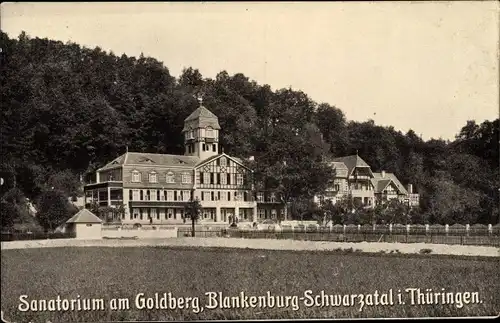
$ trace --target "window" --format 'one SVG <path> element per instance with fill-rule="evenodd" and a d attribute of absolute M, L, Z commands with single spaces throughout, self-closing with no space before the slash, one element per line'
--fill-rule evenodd
<path fill-rule="evenodd" d="M 152 183 L 156 183 L 158 182 L 157 173 L 155 172 L 153 172 L 149 174 L 149 182 Z"/>
<path fill-rule="evenodd" d="M 140 199 L 141 201 L 144 200 L 144 194 L 143 190 L 139 190 L 140 195 Z"/>
<path fill-rule="evenodd" d="M 245 191 L 243 193 L 243 201 L 249 201 L 249 198 L 248 193 L 249 192 Z"/>
<path fill-rule="evenodd" d="M 137 219 L 139 215 L 139 210 L 135 208 L 136 209 L 133 209 L 132 219 Z"/>
<path fill-rule="evenodd" d="M 227 175 L 227 184 L 230 185 L 231 185 L 231 175 L 229 172 Z"/>
<path fill-rule="evenodd" d="M 236 184 L 239 185 L 243 185 L 243 174 L 237 174 L 236 179 Z"/>
<path fill-rule="evenodd" d="M 185 192 L 184 190 L 183 196 L 183 200 L 185 201 L 189 201 L 191 196 L 191 192 L 187 190 Z"/>
<path fill-rule="evenodd" d="M 150 218 L 152 219 L 156 217 L 157 216 L 157 212 L 156 208 L 151 208 L 150 211 Z"/>
<path fill-rule="evenodd" d="M 277 217 L 277 211 L 274 209 L 272 209 L 271 212 L 271 217 L 272 219 L 276 219 Z"/>
<path fill-rule="evenodd" d="M 257 195 L 257 201 L 260 202 L 264 202 L 264 193 L 262 192 L 258 192 Z"/>
<path fill-rule="evenodd" d="M 191 177 L 189 173 L 183 173 L 182 176 L 182 183 L 188 184 L 191 183 Z"/>
<path fill-rule="evenodd" d="M 240 192 L 236 191 L 234 193 L 234 199 L 235 201 L 239 201 L 240 199 Z"/>
<path fill-rule="evenodd" d="M 194 138 L 194 134 L 193 130 L 189 130 L 191 131 L 188 131 L 187 135 L 187 139 L 192 139 Z"/>
<path fill-rule="evenodd" d="M 131 190 L 129 190 L 129 200 L 133 200 L 133 191 Z"/>
<path fill-rule="evenodd" d="M 202 146 L 202 150 L 205 151 L 206 151 L 206 144 L 203 143 Z"/>
<path fill-rule="evenodd" d="M 217 150 L 216 146 L 217 148 L 216 144 L 213 144 L 212 147 L 213 152 L 216 152 Z"/>
<path fill-rule="evenodd" d="M 227 200 L 230 201 L 231 201 L 231 192 L 227 192 Z"/>
<path fill-rule="evenodd" d="M 157 199 L 158 195 L 158 191 L 156 190 L 151 190 L 150 193 L 150 200 L 152 201 L 156 201 L 160 199 Z"/>
<path fill-rule="evenodd" d="M 216 176 L 216 184 L 220 184 L 221 180 L 220 173 L 217 173 Z"/>
<path fill-rule="evenodd" d="M 214 191 L 211 191 L 211 201 L 214 201 L 215 200 Z"/>
<path fill-rule="evenodd" d="M 210 184 L 215 184 L 214 175 L 214 173 L 210 173 Z"/>
<path fill-rule="evenodd" d="M 210 127 L 209 126 L 206 130 L 206 137 L 211 138 L 215 137 L 214 136 L 214 130 Z"/>
<path fill-rule="evenodd" d="M 146 190 L 146 199 L 147 201 L 151 200 L 150 195 L 150 190 Z"/>
<path fill-rule="evenodd" d="M 221 200 L 221 193 L 219 190 L 217 193 L 217 200 Z"/>
<path fill-rule="evenodd" d="M 167 191 L 167 201 L 174 201 L 174 191 Z"/>
<path fill-rule="evenodd" d="M 132 182 L 140 182 L 141 180 L 141 176 L 140 176 L 141 174 L 137 171 L 133 171 L 132 174 Z"/>
<path fill-rule="evenodd" d="M 261 220 L 262 219 L 265 217 L 265 210 L 263 209 L 259 209 L 258 212 L 258 216 Z"/>
<path fill-rule="evenodd" d="M 176 191 L 174 191 L 174 201 L 178 201 L 178 192 Z"/>
<path fill-rule="evenodd" d="M 220 181 L 220 184 L 225 185 L 227 184 L 227 178 L 226 174 L 219 174 L 220 178 L 219 177 Z"/>
<path fill-rule="evenodd" d="M 91 227 L 93 225 L 91 224 L 86 224 L 87 227 Z"/>
<path fill-rule="evenodd" d="M 169 183 L 175 183 L 175 176 L 173 172 L 168 172 L 166 175 L 166 182 Z"/>
<path fill-rule="evenodd" d="M 157 201 L 160 201 L 161 199 L 161 191 L 159 190 L 157 190 L 157 195 L 156 193 L 157 196 L 156 197 Z"/>
<path fill-rule="evenodd" d="M 271 193 L 270 200 L 270 202 L 274 202 L 272 203 L 276 202 L 276 198 L 275 193 Z"/>
<path fill-rule="evenodd" d="M 203 175 L 203 183 L 206 184 L 210 184 L 211 182 L 211 173 L 203 173 L 204 177 Z"/>
<path fill-rule="evenodd" d="M 227 161 L 225 157 L 221 157 L 220 160 L 220 164 L 221 166 L 225 166 L 227 165 Z"/>

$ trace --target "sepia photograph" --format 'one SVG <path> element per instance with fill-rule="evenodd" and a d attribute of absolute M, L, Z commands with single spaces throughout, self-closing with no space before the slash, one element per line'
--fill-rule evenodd
<path fill-rule="evenodd" d="M 9 323 L 60 323 L 73 322 L 309 320 L 451 318 L 498 318 L 500 314 L 500 254 L 499 57 L 500 4 L 496 1 L 337 1 L 329 2 L 8 2 L 0 4 L 0 103 L 1 319 Z"/>

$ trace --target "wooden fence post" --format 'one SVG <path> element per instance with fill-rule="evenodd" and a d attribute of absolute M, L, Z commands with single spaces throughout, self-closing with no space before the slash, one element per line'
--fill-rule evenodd
<path fill-rule="evenodd" d="M 406 227 L 406 243 L 408 243 L 408 237 L 410 233 L 410 224 L 407 224 Z"/>
<path fill-rule="evenodd" d="M 445 224 L 445 235 L 448 236 L 449 230 L 449 225 L 447 224 Z"/>
<path fill-rule="evenodd" d="M 469 236 L 470 232 L 470 225 L 468 224 L 467 223 L 465 227 L 466 229 L 466 236 Z"/>
<path fill-rule="evenodd" d="M 491 237 L 493 229 L 493 228 L 492 224 L 488 224 L 488 233 Z"/>

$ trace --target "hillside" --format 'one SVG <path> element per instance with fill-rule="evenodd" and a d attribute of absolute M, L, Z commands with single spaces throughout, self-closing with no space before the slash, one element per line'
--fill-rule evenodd
<path fill-rule="evenodd" d="M 378 126 L 373 121 L 361 122 L 348 121 L 340 108 L 316 102 L 305 93 L 291 89 L 272 90 L 268 85 L 261 85 L 240 73 L 231 75 L 222 70 L 215 79 L 205 78 L 194 68 L 187 68 L 178 79 L 169 74 L 168 65 L 150 57 L 117 56 L 97 48 L 89 49 L 76 44 L 29 37 L 23 33 L 15 40 L 1 32 L 2 63 L 0 76 L 2 101 L 1 140 L 2 162 L 0 172 L 5 181 L 1 189 L 2 226 L 10 226 L 25 214 L 25 197 L 47 207 L 57 204 L 63 209 L 68 196 L 81 194 L 78 180 L 127 150 L 143 152 L 179 154 L 183 152 L 182 128 L 184 119 L 197 107 L 196 95 L 203 94 L 203 104 L 218 116 L 222 128 L 221 143 L 226 153 L 242 157 L 255 156 L 255 166 L 263 183 L 270 187 L 284 186 L 289 196 L 295 199 L 320 191 L 325 187 L 328 173 L 321 157 L 350 155 L 357 152 L 375 170 L 394 172 L 403 183 L 412 183 L 422 197 L 420 213 L 427 221 L 445 223 L 498 223 L 499 186 L 498 119 L 478 124 L 471 120 L 462 128 L 453 142 L 438 140 L 423 141 L 412 130 L 404 134 L 391 127 Z M 41 214 L 53 211 L 40 209 Z"/>

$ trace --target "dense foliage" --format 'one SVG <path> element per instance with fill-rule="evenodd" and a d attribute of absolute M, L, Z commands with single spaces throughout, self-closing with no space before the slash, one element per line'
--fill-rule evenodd
<path fill-rule="evenodd" d="M 348 121 L 341 110 L 326 103 L 317 104 L 305 93 L 291 89 L 272 90 L 269 85 L 260 85 L 239 73 L 231 76 L 223 70 L 213 79 L 203 77 L 198 70 L 187 67 L 179 78 L 172 77 L 163 63 L 149 57 L 130 57 L 82 47 L 77 44 L 28 37 L 24 32 L 16 39 L 10 39 L 5 33 L 1 33 L 2 62 L 0 74 L 1 108 L 1 145 L 2 159 L 0 172 L 6 183 L 1 187 L 2 203 L 2 224 L 8 225 L 20 218 L 26 198 L 40 205 L 48 196 L 46 192 L 54 189 L 69 196 L 80 195 L 79 178 L 88 174 L 125 151 L 127 146 L 131 151 L 183 154 L 183 139 L 181 133 L 183 121 L 198 105 L 194 96 L 203 93 L 205 105 L 218 116 L 222 128 L 221 143 L 226 153 L 243 158 L 256 157 L 251 164 L 263 189 L 275 189 L 291 203 L 322 191 L 328 183 L 330 172 L 322 160 L 326 155 L 339 156 L 358 153 L 375 171 L 384 170 L 394 172 L 403 183 L 412 183 L 421 196 L 421 212 L 429 221 L 445 223 L 463 222 L 498 223 L 499 190 L 498 120 L 477 123 L 470 121 L 461 129 L 453 143 L 437 139 L 424 141 L 411 130 L 405 134 L 390 127 L 377 126 L 373 121 L 361 122 Z"/>

